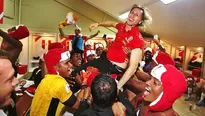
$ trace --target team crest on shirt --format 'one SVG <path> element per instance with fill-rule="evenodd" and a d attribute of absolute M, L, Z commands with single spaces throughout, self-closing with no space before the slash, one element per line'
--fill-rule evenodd
<path fill-rule="evenodd" d="M 66 84 L 65 87 L 67 93 L 71 92 L 70 91 L 70 89 L 69 84 Z"/>
<path fill-rule="evenodd" d="M 125 39 L 127 43 L 128 43 L 133 40 L 133 36 L 131 36 L 127 38 L 127 36 Z"/>

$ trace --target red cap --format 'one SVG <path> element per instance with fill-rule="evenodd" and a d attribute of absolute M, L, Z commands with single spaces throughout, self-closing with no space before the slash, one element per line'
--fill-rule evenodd
<path fill-rule="evenodd" d="M 186 79 L 185 78 L 184 74 L 174 67 L 175 66 L 169 65 L 163 65 L 161 64 L 157 66 L 151 71 L 151 75 L 156 78 L 160 81 L 161 81 L 163 87 L 163 91 L 158 97 L 158 98 L 149 105 L 149 110 L 154 111 L 163 111 L 171 107 L 175 101 L 177 99 L 182 96 L 185 91 L 186 91 L 187 87 Z"/>
<path fill-rule="evenodd" d="M 56 48 L 63 48 L 65 47 L 61 44 L 63 43 L 57 42 L 53 42 L 55 43 L 51 43 L 48 47 L 48 50 Z"/>
<path fill-rule="evenodd" d="M 58 63 L 62 61 L 64 61 L 70 58 L 70 54 L 69 51 L 66 50 L 62 48 L 54 48 L 56 49 L 52 49 L 47 52 L 44 56 L 45 63 L 47 68 L 48 74 L 57 74 L 56 69 L 55 71 L 54 66 Z"/>
<path fill-rule="evenodd" d="M 159 51 L 158 51 L 153 55 L 152 59 L 156 62 L 154 63 L 160 64 L 164 64 L 162 65 L 169 64 L 175 66 L 175 63 L 173 59 L 166 53 Z"/>
<path fill-rule="evenodd" d="M 16 26 L 16 30 L 9 33 L 8 34 L 12 37 L 18 40 L 20 40 L 29 36 L 29 31 L 27 27 L 23 25 L 18 25 L 20 26 Z"/>

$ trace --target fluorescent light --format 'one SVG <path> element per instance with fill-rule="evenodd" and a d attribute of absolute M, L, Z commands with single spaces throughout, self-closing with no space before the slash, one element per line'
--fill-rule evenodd
<path fill-rule="evenodd" d="M 203 48 L 199 47 L 198 46 L 197 51 L 199 51 Z"/>
<path fill-rule="evenodd" d="M 177 0 L 161 0 L 164 4 L 168 4 L 175 1 Z"/>
<path fill-rule="evenodd" d="M 181 49 L 185 48 L 183 47 L 185 46 L 180 46 Z"/>
<path fill-rule="evenodd" d="M 126 19 L 128 17 L 129 11 L 125 13 L 124 13 L 119 16 L 117 16 L 121 19 Z"/>

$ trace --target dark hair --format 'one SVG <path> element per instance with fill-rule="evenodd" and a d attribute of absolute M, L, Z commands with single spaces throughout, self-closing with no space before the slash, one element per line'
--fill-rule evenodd
<path fill-rule="evenodd" d="M 131 9 L 130 12 L 134 9 L 137 8 L 141 10 L 142 12 L 142 20 L 143 22 L 139 24 L 136 25 L 139 26 L 143 26 L 145 23 L 145 21 L 151 22 L 152 20 L 152 19 L 149 13 L 147 8 L 143 7 L 138 6 L 140 5 L 134 4 Z"/>
<path fill-rule="evenodd" d="M 79 49 L 75 50 L 72 50 L 70 54 L 71 54 L 70 58 L 72 58 L 73 55 L 77 53 L 81 54 L 82 56 L 83 51 Z"/>
<path fill-rule="evenodd" d="M 11 57 L 9 53 L 9 52 L 6 51 L 2 49 L 0 49 L 0 59 L 7 59 L 11 61 Z"/>
<path fill-rule="evenodd" d="M 93 99 L 93 101 L 94 105 L 95 105 L 100 108 L 106 108 L 112 106 L 113 103 L 117 96 L 117 85 L 115 81 L 110 75 L 106 74 L 105 74 L 101 73 L 103 74 L 98 74 L 94 79 L 92 82 L 91 87 L 91 91 Z"/>
<path fill-rule="evenodd" d="M 81 30 L 77 28 L 76 27 L 75 31 L 80 31 L 81 33 Z"/>

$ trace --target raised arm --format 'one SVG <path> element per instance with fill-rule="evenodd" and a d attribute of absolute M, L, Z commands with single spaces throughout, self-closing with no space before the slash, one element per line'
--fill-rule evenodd
<path fill-rule="evenodd" d="M 135 48 L 137 49 L 133 49 L 131 52 L 129 64 L 129 66 L 123 75 L 118 84 L 118 89 L 121 89 L 124 84 L 128 81 L 135 72 L 138 66 L 139 61 L 141 60 L 142 54 L 142 50 L 139 48 Z"/>
<path fill-rule="evenodd" d="M 100 32 L 99 29 L 95 34 L 91 35 L 87 38 L 88 40 L 93 38 L 97 36 Z"/>
<path fill-rule="evenodd" d="M 106 22 L 102 22 L 94 23 L 90 25 L 89 30 L 91 31 L 97 27 L 99 26 L 108 27 L 114 27 L 115 28 L 117 24 L 117 22 L 107 21 Z"/>
<path fill-rule="evenodd" d="M 63 30 L 61 29 L 63 28 L 59 28 L 60 36 L 64 38 L 68 38 L 69 36 L 64 34 Z"/>
<path fill-rule="evenodd" d="M 8 42 L 10 44 L 16 48 L 22 49 L 22 43 L 19 41 L 13 38 L 6 33 L 0 29 L 0 36 L 2 36 L 2 38 Z"/>
<path fill-rule="evenodd" d="M 9 52 L 11 55 L 12 64 L 15 64 L 16 60 L 18 59 L 19 55 L 22 50 L 23 44 L 19 41 L 13 38 L 6 33 L 0 29 L 0 35 L 3 39 L 3 43 L 7 45 L 5 46 L 1 46 L 1 49 L 5 49 L 4 50 Z"/>
<path fill-rule="evenodd" d="M 156 43 L 159 48 L 160 51 L 165 52 L 165 49 L 163 45 L 161 45 L 158 39 L 158 35 L 154 35 L 153 41 Z"/>

